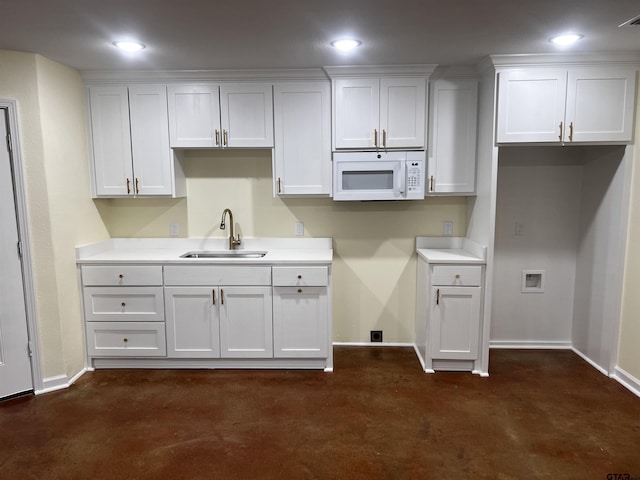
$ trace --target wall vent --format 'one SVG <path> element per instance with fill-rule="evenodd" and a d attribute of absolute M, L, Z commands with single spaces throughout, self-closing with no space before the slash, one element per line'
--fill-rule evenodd
<path fill-rule="evenodd" d="M 640 26 L 640 15 L 638 15 L 626 21 L 619 25 L 619 27 L 634 26 Z"/>

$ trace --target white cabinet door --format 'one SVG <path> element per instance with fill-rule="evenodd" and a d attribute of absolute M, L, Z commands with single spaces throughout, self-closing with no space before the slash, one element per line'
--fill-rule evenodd
<path fill-rule="evenodd" d="M 173 158 L 169 143 L 166 87 L 162 85 L 140 85 L 129 87 L 129 99 L 131 138 L 134 178 L 133 188 L 136 195 L 171 195 L 173 191 Z"/>
<path fill-rule="evenodd" d="M 379 105 L 380 91 L 379 80 L 375 78 L 360 78 L 356 79 L 340 78 L 335 80 L 335 101 L 334 124 L 335 148 L 363 148 L 370 149 L 380 145 L 381 140 L 379 128 Z"/>
<path fill-rule="evenodd" d="M 430 334 L 431 358 L 438 359 L 473 360 L 478 359 L 479 341 L 481 296 L 481 287 L 437 287 L 433 286 L 431 294 L 431 330 Z"/>
<path fill-rule="evenodd" d="M 562 140 L 565 128 L 564 121 L 565 104 L 567 84 L 567 70 L 563 68 L 528 68 L 500 72 L 498 76 L 497 143 L 538 142 L 558 142 Z"/>
<path fill-rule="evenodd" d="M 322 358 L 327 356 L 328 344 L 328 304 L 327 287 L 274 287 L 273 308 L 273 327 L 274 357 L 281 358 L 298 358 L 303 357 Z"/>
<path fill-rule="evenodd" d="M 218 85 L 212 84 L 205 85 L 179 85 L 167 87 L 170 143 L 171 148 L 210 148 L 222 146 L 222 134 L 220 124 L 220 102 Z"/>
<path fill-rule="evenodd" d="M 220 86 L 220 100 L 221 122 L 223 133 L 223 147 L 273 147 L 273 111 L 272 84 L 248 83 L 246 84 L 224 84 Z"/>
<path fill-rule="evenodd" d="M 422 78 L 381 78 L 380 83 L 380 126 L 381 138 L 378 143 L 383 148 L 424 148 L 425 144 L 426 100 L 426 80 Z"/>
<path fill-rule="evenodd" d="M 568 76 L 566 114 L 565 141 L 580 142 L 628 142 L 632 141 L 636 73 L 634 69 L 599 68 L 569 69 Z"/>
<path fill-rule="evenodd" d="M 220 295 L 218 287 L 165 287 L 165 302 L 167 341 L 167 356 L 175 358 L 220 358 L 219 322 L 219 303 Z"/>
<path fill-rule="evenodd" d="M 272 317 L 272 287 L 246 287 L 220 286 L 220 342 L 222 358 L 273 358 Z"/>
<path fill-rule="evenodd" d="M 331 142 L 331 97 L 329 82 L 306 82 L 302 83 L 282 83 L 274 86 L 275 173 L 274 178 L 276 195 L 330 195 L 332 186 Z"/>
<path fill-rule="evenodd" d="M 128 94 L 127 87 L 89 87 L 91 126 L 95 183 L 95 193 L 99 196 L 126 196 L 132 194 L 133 177 Z"/>
<path fill-rule="evenodd" d="M 431 111 L 429 123 L 430 130 L 428 168 L 428 194 L 446 193 L 471 194 L 475 193 L 475 183 L 478 81 L 474 79 L 439 79 L 431 83 Z"/>

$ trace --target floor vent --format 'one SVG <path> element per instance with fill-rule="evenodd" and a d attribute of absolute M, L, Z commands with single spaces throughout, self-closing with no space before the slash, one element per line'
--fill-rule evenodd
<path fill-rule="evenodd" d="M 619 25 L 619 27 L 634 26 L 640 26 L 640 15 L 638 15 L 626 21 Z"/>

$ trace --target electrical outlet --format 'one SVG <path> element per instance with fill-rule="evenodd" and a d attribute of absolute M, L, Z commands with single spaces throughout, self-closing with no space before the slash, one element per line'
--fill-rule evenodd
<path fill-rule="evenodd" d="M 302 222 L 296 222 L 295 225 L 295 235 L 298 236 L 304 236 L 304 223 Z"/>
<path fill-rule="evenodd" d="M 179 224 L 177 223 L 170 223 L 170 236 L 174 237 L 179 235 Z"/>
<path fill-rule="evenodd" d="M 516 236 L 524 236 L 524 224 L 516 221 L 515 223 L 514 234 Z"/>
<path fill-rule="evenodd" d="M 371 330 L 370 333 L 370 341 L 373 343 L 381 343 L 383 340 L 383 331 L 381 330 Z"/>
<path fill-rule="evenodd" d="M 453 221 L 444 221 L 443 224 L 443 234 L 448 236 L 453 235 Z"/>

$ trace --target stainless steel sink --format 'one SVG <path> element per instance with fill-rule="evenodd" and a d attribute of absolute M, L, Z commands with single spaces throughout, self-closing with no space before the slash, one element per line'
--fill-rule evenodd
<path fill-rule="evenodd" d="M 233 251 L 193 251 L 187 252 L 181 255 L 180 258 L 194 258 L 227 259 L 240 258 L 244 259 L 249 258 L 263 258 L 268 253 L 265 251 Z"/>

